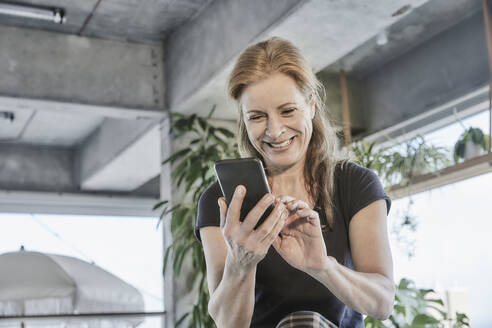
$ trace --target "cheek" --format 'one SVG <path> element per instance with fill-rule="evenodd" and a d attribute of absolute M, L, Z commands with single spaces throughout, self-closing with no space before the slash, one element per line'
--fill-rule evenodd
<path fill-rule="evenodd" d="M 250 143 L 254 148 L 258 150 L 258 148 L 257 141 L 258 137 L 255 132 L 256 131 L 252 130 L 250 126 L 246 125 L 246 130 L 248 138 L 248 139 Z"/>
<path fill-rule="evenodd" d="M 260 124 L 246 124 L 246 129 L 249 139 L 252 143 L 257 139 L 262 136 L 262 129 Z"/>
<path fill-rule="evenodd" d="M 310 140 L 312 135 L 313 129 L 312 121 L 310 120 L 306 120 L 305 125 L 305 132 L 306 136 L 305 136 L 307 140 Z"/>

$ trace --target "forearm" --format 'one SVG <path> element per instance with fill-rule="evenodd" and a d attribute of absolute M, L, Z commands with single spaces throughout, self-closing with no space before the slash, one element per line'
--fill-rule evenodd
<path fill-rule="evenodd" d="M 328 256 L 323 270 L 316 271 L 309 274 L 319 281 L 329 289 L 338 299 L 351 308 L 359 312 L 373 317 L 379 320 L 386 320 L 391 314 L 393 310 L 395 291 L 394 282 L 382 275 L 377 273 L 367 273 L 354 271 L 338 263 L 335 258 Z"/>
<path fill-rule="evenodd" d="M 248 272 L 235 271 L 226 265 L 221 281 L 211 296 L 209 304 L 209 313 L 214 320 L 218 328 L 229 327 L 249 327 L 254 309 L 254 292 L 256 267 Z"/>

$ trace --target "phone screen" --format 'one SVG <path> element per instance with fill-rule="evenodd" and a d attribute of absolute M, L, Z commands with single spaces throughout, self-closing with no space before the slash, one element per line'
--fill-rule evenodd
<path fill-rule="evenodd" d="M 218 179 L 221 190 L 228 204 L 230 204 L 235 190 L 238 185 L 243 185 L 246 189 L 246 194 L 241 209 L 240 219 L 242 222 L 250 211 L 266 193 L 270 193 L 270 190 L 264 169 L 260 160 L 256 158 L 245 158 L 241 159 L 232 159 L 217 161 L 214 166 L 215 172 Z M 273 203 L 265 212 L 258 222 L 256 228 L 266 219 L 274 207 Z"/>

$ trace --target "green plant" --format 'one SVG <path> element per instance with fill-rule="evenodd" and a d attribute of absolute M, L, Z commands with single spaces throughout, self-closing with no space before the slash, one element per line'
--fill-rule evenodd
<path fill-rule="evenodd" d="M 431 173 L 438 174 L 438 171 L 446 167 L 450 164 L 449 157 L 449 152 L 446 148 L 437 146 L 427 143 L 422 136 L 418 136 L 402 144 L 402 149 L 393 151 L 387 150 L 388 161 L 386 165 L 384 177 L 389 183 L 394 184 L 406 185 L 411 184 L 414 177 L 422 174 Z"/>
<path fill-rule="evenodd" d="M 182 275 L 182 266 L 186 258 L 191 258 L 192 273 L 190 290 L 196 290 L 196 301 L 191 310 L 178 319 L 176 326 L 182 325 L 188 317 L 189 327 L 215 327 L 214 323 L 208 314 L 209 293 L 206 281 L 206 272 L 205 261 L 202 246 L 196 239 L 193 232 L 197 213 L 197 206 L 199 198 L 205 189 L 215 181 L 213 169 L 213 163 L 218 160 L 230 157 L 238 157 L 237 148 L 232 141 L 234 134 L 228 129 L 214 126 L 209 122 L 214 109 L 204 118 L 194 114 L 187 116 L 173 112 L 170 133 L 173 140 L 189 140 L 188 146 L 175 152 L 162 163 L 172 163 L 172 171 L 171 175 L 176 188 L 183 191 L 183 195 L 172 200 L 164 200 L 154 205 L 154 210 L 161 208 L 159 222 L 170 213 L 170 227 L 173 239 L 172 243 L 166 250 L 164 260 L 164 274 L 171 262 L 176 276 Z"/>
<path fill-rule="evenodd" d="M 487 152 L 489 148 L 489 136 L 483 133 L 483 131 L 479 128 L 470 127 L 463 132 L 460 136 L 454 147 L 454 159 L 457 164 L 460 158 L 465 158 L 465 148 L 467 143 L 472 143 L 478 146 Z"/>
<path fill-rule="evenodd" d="M 416 176 L 431 172 L 437 174 L 442 169 L 449 165 L 448 152 L 446 148 L 437 146 L 430 144 L 421 136 L 417 136 L 405 142 L 389 148 L 380 148 L 376 149 L 375 143 L 368 143 L 364 141 L 360 141 L 351 145 L 351 151 L 356 157 L 355 161 L 363 166 L 376 171 L 386 187 L 394 185 L 409 185 Z"/>
<path fill-rule="evenodd" d="M 364 141 L 364 140 L 351 144 L 351 151 L 357 163 L 376 172 L 381 179 L 387 192 L 395 185 L 410 185 L 415 177 L 420 174 L 431 172 L 438 174 L 439 170 L 449 165 L 448 152 L 444 147 L 437 147 L 427 143 L 423 137 L 417 135 L 417 137 L 395 146 L 388 148 L 377 147 L 374 142 L 370 143 Z M 401 213 L 399 213 L 399 219 L 392 222 L 392 235 L 395 239 L 397 245 L 406 252 L 409 258 L 413 257 L 415 246 L 415 240 L 413 236 L 417 225 L 416 218 L 412 213 L 412 202 L 410 198 L 407 208 Z"/>
<path fill-rule="evenodd" d="M 388 159 L 383 149 L 377 148 L 375 146 L 375 142 L 369 143 L 363 140 L 359 141 L 351 144 L 350 149 L 354 157 L 353 160 L 362 166 L 368 168 L 377 172 L 378 176 L 382 177 Z"/>
<path fill-rule="evenodd" d="M 366 328 L 387 328 L 391 327 L 398 328 L 439 328 L 444 327 L 444 322 L 451 321 L 450 314 L 445 311 L 443 302 L 435 293 L 432 289 L 417 289 L 412 281 L 402 278 L 397 286 L 395 300 L 394 311 L 386 324 L 370 316 L 366 317 L 364 321 Z M 469 327 L 469 322 L 468 318 L 465 314 L 457 312 L 455 321 L 452 327 Z"/>

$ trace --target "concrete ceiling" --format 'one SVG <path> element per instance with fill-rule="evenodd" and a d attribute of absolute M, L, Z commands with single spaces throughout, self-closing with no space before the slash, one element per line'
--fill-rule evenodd
<path fill-rule="evenodd" d="M 213 1 L 211 0 L 123 0 L 25 0 L 21 1 L 13 0 L 8 3 L 29 4 L 39 6 L 64 8 L 66 15 L 66 23 L 61 25 L 40 21 L 4 16 L 0 16 L 0 23 L 7 25 L 32 28 L 91 37 L 142 43 L 151 43 L 162 42 L 169 33 L 174 29 L 197 16 Z"/>
<path fill-rule="evenodd" d="M 473 0 L 434 0 L 428 2 L 412 11 L 384 30 L 388 41 L 385 45 L 378 45 L 377 39 L 379 35 L 375 35 L 329 65 L 323 70 L 326 72 L 338 72 L 342 69 L 348 73 L 362 78 L 368 74 L 377 70 L 393 59 L 403 54 L 413 48 L 431 39 L 438 34 L 465 20 L 474 15 L 481 10 L 481 1 Z"/>
<path fill-rule="evenodd" d="M 96 115 L 78 114 L 48 111 L 37 111 L 33 109 L 13 109 L 8 112 L 14 115 L 13 120 L 0 114 L 0 141 L 6 143 L 30 144 L 35 145 L 71 147 L 75 146 L 84 140 L 101 124 L 104 119 L 102 116 Z"/>
<path fill-rule="evenodd" d="M 62 25 L 0 15 L 0 169 L 8 167 L 13 170 L 14 164 L 37 158 L 39 175 L 53 167 L 66 171 L 63 182 L 51 189 L 59 191 L 134 193 L 138 190 L 157 196 L 160 155 L 158 126 L 167 116 L 167 111 L 206 113 L 216 104 L 215 119 L 236 120 L 234 106 L 226 97 L 226 80 L 235 59 L 247 45 L 274 35 L 288 38 L 300 47 L 318 73 L 334 73 L 343 68 L 350 74 L 362 78 L 477 13 L 480 8 L 481 0 L 379 0 L 368 2 L 353 0 L 268 1 L 258 0 L 123 0 L 26 0 L 21 3 L 64 8 L 67 14 L 67 23 Z M 50 180 L 25 177 L 15 180 L 13 174 L 0 171 L 0 189 L 31 190 L 50 190 Z M 388 44 L 377 46 L 377 36 L 384 31 L 388 34 Z M 11 122 L 2 112 L 14 113 L 15 119 Z M 54 166 L 53 155 L 59 157 Z"/>

